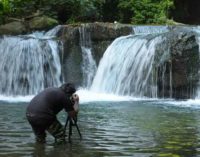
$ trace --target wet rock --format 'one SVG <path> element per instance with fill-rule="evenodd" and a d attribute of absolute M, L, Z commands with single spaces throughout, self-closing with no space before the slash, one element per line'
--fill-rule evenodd
<path fill-rule="evenodd" d="M 178 27 L 163 35 L 165 39 L 161 44 L 157 46 L 157 55 L 160 56 L 162 52 L 163 59 L 161 63 L 158 64 L 158 69 L 160 72 L 158 78 L 159 93 L 161 97 L 164 90 L 164 97 L 170 97 L 183 99 L 187 98 L 191 98 L 195 96 L 195 90 L 197 86 L 199 79 L 199 68 L 200 64 L 199 51 L 199 46 L 196 37 L 196 33 L 186 28 L 182 27 Z M 162 76 L 165 76 L 164 81 Z"/>
<path fill-rule="evenodd" d="M 132 26 L 130 25 L 125 25 L 117 23 L 118 24 L 110 23 L 101 23 L 95 22 L 97 23 L 78 24 L 68 25 L 62 26 L 62 28 L 58 33 L 58 37 L 63 43 L 64 47 L 63 60 L 62 58 L 64 77 L 65 81 L 69 82 L 73 81 L 76 84 L 81 85 L 82 81 L 82 72 L 81 68 L 82 64 L 82 56 L 80 38 L 80 28 L 83 27 L 89 32 L 91 41 L 91 49 L 93 53 L 94 59 L 95 59 L 97 64 L 98 64 L 103 54 L 107 48 L 117 37 L 125 35 L 129 35 L 132 31 Z"/>

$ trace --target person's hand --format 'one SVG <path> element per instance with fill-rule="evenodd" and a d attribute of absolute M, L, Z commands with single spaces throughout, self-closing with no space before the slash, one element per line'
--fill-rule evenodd
<path fill-rule="evenodd" d="M 77 112 L 73 110 L 68 112 L 68 116 L 72 118 L 76 118 L 78 113 L 79 112 Z"/>

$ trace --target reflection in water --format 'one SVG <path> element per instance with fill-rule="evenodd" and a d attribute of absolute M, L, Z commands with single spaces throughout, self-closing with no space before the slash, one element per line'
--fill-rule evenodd
<path fill-rule="evenodd" d="M 200 110 L 195 110 L 187 108 L 180 108 L 171 106 L 166 104 L 164 105 L 155 101 L 137 101 L 133 102 L 100 102 L 84 104 L 81 104 L 81 107 L 78 124 L 84 139 L 80 141 L 79 136 L 76 129 L 73 129 L 72 144 L 69 144 L 54 146 L 54 139 L 50 136 L 48 136 L 46 145 L 39 145 L 34 143 L 34 136 L 25 118 L 25 112 L 26 104 L 9 104 L 1 103 L 0 108 L 0 156 L 11 157 L 19 157 L 23 156 L 30 157 L 43 157 L 47 156 L 54 157 L 72 157 L 77 156 L 86 157 L 90 156 L 94 157 L 105 156 L 133 156 L 137 157 L 162 156 L 188 157 L 195 156 L 199 156 L 200 152 L 199 148 L 200 144 L 199 128 L 200 120 Z M 59 116 L 64 125 L 65 121 L 65 116 L 63 112 Z"/>
<path fill-rule="evenodd" d="M 33 152 L 32 156 L 35 157 L 45 157 L 46 156 L 45 151 L 45 146 L 46 145 L 42 144 L 35 143 L 33 147 L 34 149 L 33 148 Z"/>

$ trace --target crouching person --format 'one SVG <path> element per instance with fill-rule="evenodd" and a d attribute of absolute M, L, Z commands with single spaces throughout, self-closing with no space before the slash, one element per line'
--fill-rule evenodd
<path fill-rule="evenodd" d="M 73 118 L 77 116 L 78 112 L 79 99 L 78 95 L 74 94 L 76 90 L 73 84 L 70 83 L 64 84 L 60 87 L 56 88 L 48 88 L 44 90 L 33 98 L 27 108 L 26 115 L 36 137 L 36 142 L 43 143 L 45 143 L 46 133 L 47 130 L 55 139 L 55 143 L 64 143 L 65 141 L 65 132 L 64 128 L 60 122 L 58 120 L 56 116 L 60 111 L 64 109 L 68 114 L 71 118 Z"/>

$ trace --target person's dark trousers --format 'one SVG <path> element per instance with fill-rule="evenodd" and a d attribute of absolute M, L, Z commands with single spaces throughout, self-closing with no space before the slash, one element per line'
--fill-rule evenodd
<path fill-rule="evenodd" d="M 36 137 L 36 142 L 41 143 L 45 143 L 46 137 L 46 130 L 55 138 L 55 142 L 58 143 L 64 143 L 65 141 L 65 133 L 64 128 L 59 121 L 55 118 L 53 119 L 55 120 L 50 120 L 39 118 L 30 114 L 27 114 L 27 118 L 31 126 Z"/>
<path fill-rule="evenodd" d="M 46 133 L 45 131 L 47 126 L 50 125 L 50 124 L 51 123 L 46 120 L 42 119 L 31 113 L 27 113 L 27 115 L 26 113 L 27 119 L 31 126 L 36 138 L 36 142 L 41 143 L 45 143 Z"/>
<path fill-rule="evenodd" d="M 64 143 L 65 143 L 65 132 L 64 128 L 60 122 L 56 119 L 47 129 L 48 133 L 49 132 L 53 137 L 54 135 L 55 141 L 57 144 Z"/>

